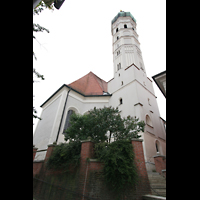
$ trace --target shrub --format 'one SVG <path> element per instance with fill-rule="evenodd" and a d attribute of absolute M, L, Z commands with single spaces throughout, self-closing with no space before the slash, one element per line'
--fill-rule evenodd
<path fill-rule="evenodd" d="M 47 168 L 51 169 L 52 168 L 57 169 L 66 168 L 67 171 L 69 167 L 69 165 L 75 167 L 79 164 L 81 147 L 81 142 L 79 141 L 75 141 L 77 142 L 64 143 L 58 144 L 60 145 L 55 146 L 51 156 L 49 158 L 47 162 Z"/>
<path fill-rule="evenodd" d="M 133 147 L 130 141 L 131 140 L 119 140 L 109 144 L 107 143 L 100 143 L 95 145 L 95 154 L 97 158 L 105 164 L 104 166 L 103 173 L 106 181 L 111 190 L 121 192 L 126 188 L 130 186 L 134 186 L 138 179 L 136 165 L 135 167 L 134 160 L 134 156 Z"/>

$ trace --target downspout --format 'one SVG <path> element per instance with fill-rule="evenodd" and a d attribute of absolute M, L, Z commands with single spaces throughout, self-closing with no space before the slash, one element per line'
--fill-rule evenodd
<path fill-rule="evenodd" d="M 56 144 L 58 139 L 58 138 L 61 126 L 63 117 L 64 115 L 65 108 L 67 103 L 69 93 L 71 89 L 72 88 L 69 88 L 65 102 L 62 114 L 59 127 L 56 139 Z"/>

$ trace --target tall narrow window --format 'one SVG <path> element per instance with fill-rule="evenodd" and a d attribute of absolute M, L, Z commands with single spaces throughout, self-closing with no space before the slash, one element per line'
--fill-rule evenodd
<path fill-rule="evenodd" d="M 158 154 L 162 154 L 162 148 L 159 141 L 157 139 L 155 143 L 156 151 Z"/>
<path fill-rule="evenodd" d="M 117 36 L 117 41 L 119 38 L 119 36 Z"/>
<path fill-rule="evenodd" d="M 116 32 L 118 32 L 118 28 L 117 27 Z"/>
<path fill-rule="evenodd" d="M 120 105 L 123 104 L 123 101 L 121 97 L 119 100 L 119 103 Z"/>
<path fill-rule="evenodd" d="M 121 68 L 121 63 L 117 64 L 117 70 L 120 70 Z"/>
<path fill-rule="evenodd" d="M 75 112 L 73 110 L 69 110 L 67 114 L 67 115 L 64 128 L 63 133 L 64 134 L 66 133 L 64 132 L 68 129 L 67 128 L 71 126 L 71 125 L 69 121 L 70 121 L 70 116 Z"/>
<path fill-rule="evenodd" d="M 124 24 L 124 28 L 127 28 L 127 26 L 128 25 Z"/>
<path fill-rule="evenodd" d="M 151 107 L 151 103 L 149 97 L 148 99 L 148 103 Z"/>
<path fill-rule="evenodd" d="M 159 152 L 158 145 L 156 141 L 156 151 Z"/>

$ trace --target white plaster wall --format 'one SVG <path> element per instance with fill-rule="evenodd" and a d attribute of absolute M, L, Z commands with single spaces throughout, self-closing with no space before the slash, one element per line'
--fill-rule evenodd
<path fill-rule="evenodd" d="M 73 110 L 77 113 L 81 114 L 81 115 L 87 112 L 95 107 L 98 108 L 102 108 L 109 105 L 109 102 L 110 96 L 96 97 L 84 97 L 81 95 L 73 91 L 70 91 L 66 107 L 64 114 L 58 139 L 58 143 L 67 142 L 64 140 L 64 136 L 63 131 L 67 115 L 68 110 Z"/>
<path fill-rule="evenodd" d="M 58 93 L 54 95 L 51 99 L 42 106 L 43 110 L 42 109 L 41 116 L 42 120 L 39 120 L 33 136 L 33 143 L 38 149 L 39 150 L 47 149 L 47 145 L 53 143 L 56 139 L 60 119 L 62 114 L 62 110 L 66 96 L 67 92 L 66 89 L 62 88 Z M 46 151 L 42 152 L 37 152 L 35 158 L 35 160 L 41 160 L 45 159 Z"/>
<path fill-rule="evenodd" d="M 63 87 L 62 89 L 47 102 L 43 105 L 43 109 L 41 115 L 42 120 L 38 122 L 34 135 L 33 139 L 33 143 L 38 149 L 39 150 L 43 149 L 47 149 L 47 144 L 51 144 L 55 141 L 57 136 L 64 105 L 67 95 L 67 93 L 69 89 L 67 87 Z M 110 96 L 94 97 L 85 97 L 79 94 L 72 90 L 69 93 L 69 94 L 62 121 L 61 126 L 59 133 L 58 139 L 57 143 L 64 142 L 65 142 L 63 132 L 64 126 L 66 119 L 68 110 L 71 109 L 75 111 L 77 113 L 83 114 L 87 112 L 89 110 L 94 108 L 94 107 L 98 108 L 102 108 L 109 105 L 109 102 Z M 36 153 L 35 160 L 41 160 L 45 158 L 46 152 L 45 150 L 44 152 L 40 152 Z"/>

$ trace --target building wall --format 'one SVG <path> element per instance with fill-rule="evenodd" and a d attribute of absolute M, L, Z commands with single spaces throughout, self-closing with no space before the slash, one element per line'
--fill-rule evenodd
<path fill-rule="evenodd" d="M 56 134 L 58 130 L 60 118 L 61 120 L 62 110 L 67 93 L 66 89 L 63 88 L 46 103 L 42 106 L 43 110 L 42 109 L 41 116 L 42 120 L 39 120 L 33 136 L 33 144 L 35 144 L 39 150 L 47 149 L 47 144 L 52 144 L 55 140 L 57 135 Z M 46 152 L 37 152 L 35 158 L 35 160 L 43 160 L 46 154 Z"/>
<path fill-rule="evenodd" d="M 145 132 L 141 133 L 143 140 L 144 155 L 147 166 L 148 171 L 150 171 L 156 167 L 152 164 L 148 164 L 150 158 L 153 158 L 156 154 L 155 140 L 159 140 L 161 146 L 162 152 L 159 152 L 163 155 L 166 155 L 165 147 L 166 143 L 166 134 L 161 118 L 160 120 L 160 115 L 153 87 L 152 82 L 141 69 L 139 69 L 133 65 L 126 69 L 122 68 L 114 74 L 114 79 L 110 80 L 108 84 L 108 92 L 112 94 L 112 96 L 110 99 L 109 105 L 114 107 L 118 107 L 121 112 L 121 116 L 125 117 L 129 115 L 138 117 L 140 121 L 141 119 L 147 124 L 146 118 L 147 114 L 150 118 L 152 123 L 152 127 L 145 124 Z M 124 103 L 119 106 L 121 97 Z M 155 162 L 151 159 L 153 164 Z M 121 84 L 123 80 L 123 86 Z"/>
<path fill-rule="evenodd" d="M 87 113 L 87 112 L 95 107 L 98 108 L 102 108 L 109 105 L 109 102 L 110 96 L 92 97 L 85 97 L 73 91 L 70 91 L 66 107 L 63 118 L 60 131 L 59 133 L 58 142 L 59 143 L 65 142 L 64 137 L 63 131 L 65 123 L 67 116 L 68 110 L 74 110 L 76 114 L 77 113 L 82 114 L 80 115 Z"/>
<path fill-rule="evenodd" d="M 85 97 L 72 90 L 69 93 L 69 94 L 65 109 L 61 125 L 60 124 L 62 114 L 65 102 L 69 88 L 64 87 L 59 91 L 41 107 L 43 108 L 41 115 L 42 120 L 38 121 L 36 129 L 33 136 L 33 144 L 40 150 L 47 149 L 47 144 L 53 144 L 56 140 L 58 132 L 60 126 L 60 129 L 57 143 L 65 142 L 63 132 L 68 110 L 74 110 L 76 113 L 83 114 L 87 112 L 95 107 L 98 108 L 102 108 L 109 105 L 110 96 L 90 97 Z M 34 160 L 43 160 L 46 154 L 46 150 L 42 152 L 37 152 Z"/>

